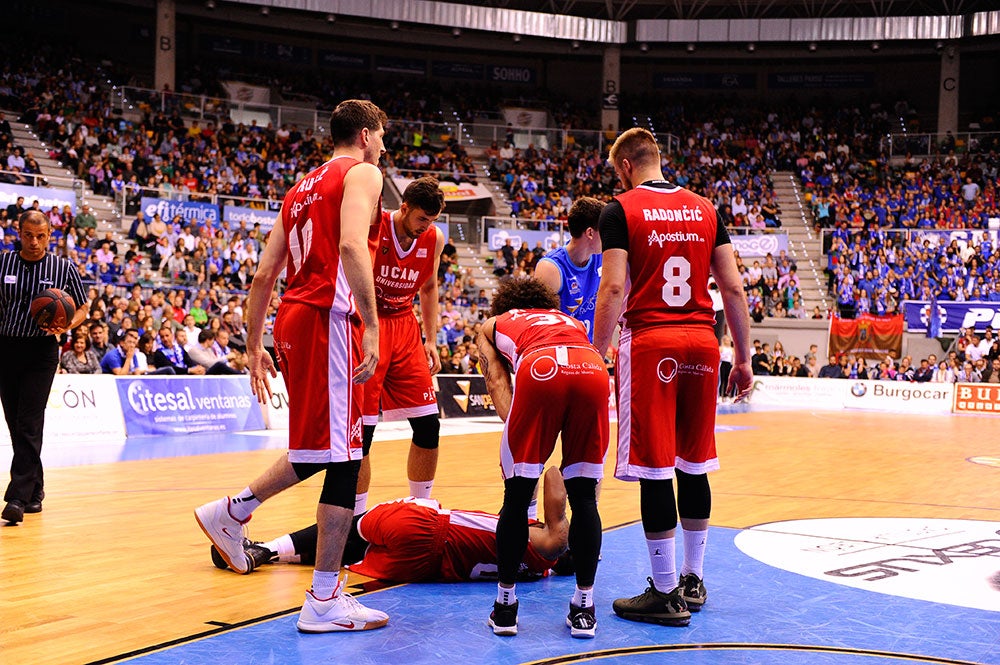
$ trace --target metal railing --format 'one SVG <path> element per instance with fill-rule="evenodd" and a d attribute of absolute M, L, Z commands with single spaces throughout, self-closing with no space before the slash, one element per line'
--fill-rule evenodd
<path fill-rule="evenodd" d="M 945 156 L 953 151 L 957 154 L 972 154 L 1000 149 L 1000 132 L 989 132 L 971 131 L 954 133 L 892 133 L 881 138 L 881 149 L 891 157 L 902 157 L 909 155 L 916 157 Z"/>

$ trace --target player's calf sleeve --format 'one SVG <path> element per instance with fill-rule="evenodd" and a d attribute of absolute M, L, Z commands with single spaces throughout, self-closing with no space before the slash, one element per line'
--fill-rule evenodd
<path fill-rule="evenodd" d="M 646 533 L 657 533 L 669 531 L 675 528 L 677 524 L 677 512 L 672 480 L 662 480 L 640 479 L 640 508 L 643 527 Z"/>
<path fill-rule="evenodd" d="M 359 469 L 361 464 L 360 459 L 342 462 L 335 462 L 327 464 L 323 487 L 319 499 L 320 504 L 328 505 L 345 508 L 353 512 L 355 504 L 355 496 Z"/>
<path fill-rule="evenodd" d="M 370 452 L 376 426 L 374 425 L 363 425 L 362 442 L 362 446 L 363 456 L 367 456 Z"/>
<path fill-rule="evenodd" d="M 675 468 L 675 473 L 677 481 L 677 506 L 680 517 L 687 519 L 709 519 L 711 511 L 711 490 L 707 474 L 688 474 Z"/>
<path fill-rule="evenodd" d="M 318 537 L 318 528 L 316 524 L 289 534 L 296 553 L 300 558 L 299 562 L 303 565 L 311 566 L 315 565 L 316 552 Z"/>
<path fill-rule="evenodd" d="M 413 432 L 412 441 L 415 446 L 424 449 L 437 449 L 439 445 L 440 421 L 438 414 L 432 414 L 408 419 Z"/>
<path fill-rule="evenodd" d="M 574 558 L 578 587 L 588 587 L 594 584 L 602 540 L 602 527 L 596 500 L 596 479 L 582 478 L 565 479 L 565 484 L 572 514 L 569 531 L 569 546 Z"/>
<path fill-rule="evenodd" d="M 518 571 L 528 544 L 528 533 L 527 510 L 537 479 L 515 476 L 505 480 L 504 501 L 499 517 L 496 531 L 498 566 L 498 575 L 500 583 L 510 585 L 515 584 Z"/>

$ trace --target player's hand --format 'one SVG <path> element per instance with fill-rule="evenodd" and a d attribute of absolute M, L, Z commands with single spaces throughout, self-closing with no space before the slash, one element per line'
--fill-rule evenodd
<path fill-rule="evenodd" d="M 432 375 L 438 374 L 441 370 L 441 366 L 440 357 L 436 345 L 432 342 L 428 341 L 424 345 L 425 352 L 427 356 L 428 366 Z"/>
<path fill-rule="evenodd" d="M 42 327 L 42 330 L 51 335 L 60 336 L 70 329 L 67 327 L 63 327 L 50 325 Z"/>
<path fill-rule="evenodd" d="M 750 361 L 735 363 L 730 373 L 727 388 L 727 394 L 731 394 L 735 391 L 734 402 L 741 402 L 747 399 L 752 392 L 753 376 Z"/>
<path fill-rule="evenodd" d="M 248 347 L 248 366 L 253 393 L 261 404 L 265 404 L 272 396 L 269 377 L 276 377 L 277 373 L 273 360 L 262 345 L 257 347 Z"/>
<path fill-rule="evenodd" d="M 354 369 L 353 376 L 353 383 L 360 384 L 367 382 L 374 375 L 379 359 L 379 332 L 377 327 L 366 327 L 362 339 L 362 349 L 363 355 L 361 363 Z"/>

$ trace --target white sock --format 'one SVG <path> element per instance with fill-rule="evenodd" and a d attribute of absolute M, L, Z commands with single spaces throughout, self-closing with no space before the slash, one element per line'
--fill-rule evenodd
<path fill-rule="evenodd" d="M 515 589 L 516 585 L 511 586 L 510 588 L 506 588 L 499 584 L 498 585 L 497 602 L 506 605 L 512 605 L 517 602 L 517 599 Z"/>
<path fill-rule="evenodd" d="M 434 484 L 434 479 L 417 481 L 411 480 L 408 481 L 409 485 L 410 495 L 419 498 L 430 498 L 432 489 Z"/>
<path fill-rule="evenodd" d="M 537 520 L 538 510 L 538 505 L 537 498 L 533 498 L 529 504 L 527 514 L 528 520 Z"/>
<path fill-rule="evenodd" d="M 354 510 L 354 515 L 358 515 L 364 513 L 367 509 L 367 504 L 368 492 L 356 494 Z"/>
<path fill-rule="evenodd" d="M 646 539 L 652 570 L 652 577 L 655 589 L 663 593 L 668 593 L 677 586 L 674 537 L 654 540 Z"/>
<path fill-rule="evenodd" d="M 238 521 L 245 522 L 250 516 L 256 508 L 260 506 L 262 502 L 256 498 L 248 486 L 237 495 L 230 498 L 229 509 L 230 515 Z"/>
<path fill-rule="evenodd" d="M 272 541 L 262 543 L 262 546 L 276 553 L 278 562 L 285 563 L 299 563 L 301 560 L 301 556 L 295 552 L 294 545 L 290 535 L 286 534 Z"/>
<path fill-rule="evenodd" d="M 340 591 L 338 583 L 339 571 L 324 571 L 314 570 L 312 581 L 312 591 L 314 596 L 320 600 L 327 600 L 331 598 Z"/>
<path fill-rule="evenodd" d="M 594 603 L 594 592 L 593 588 L 583 590 L 577 585 L 573 597 L 572 604 L 578 607 L 583 608 L 593 607 Z"/>
<path fill-rule="evenodd" d="M 692 531 L 682 530 L 684 558 L 680 571 L 681 575 L 692 573 L 698 576 L 699 580 L 703 578 L 703 565 L 707 539 L 708 530 L 698 531 Z"/>

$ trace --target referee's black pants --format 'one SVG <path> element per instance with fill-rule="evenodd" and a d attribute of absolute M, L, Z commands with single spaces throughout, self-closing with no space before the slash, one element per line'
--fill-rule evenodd
<path fill-rule="evenodd" d="M 18 500 L 24 503 L 43 498 L 44 479 L 41 458 L 45 409 L 58 362 L 58 343 L 53 335 L 42 337 L 0 337 L 0 347 L 3 351 L 3 360 L 0 369 L 0 400 L 12 442 L 13 454 L 10 473 L 11 479 L 4 496 L 4 501 Z"/>

